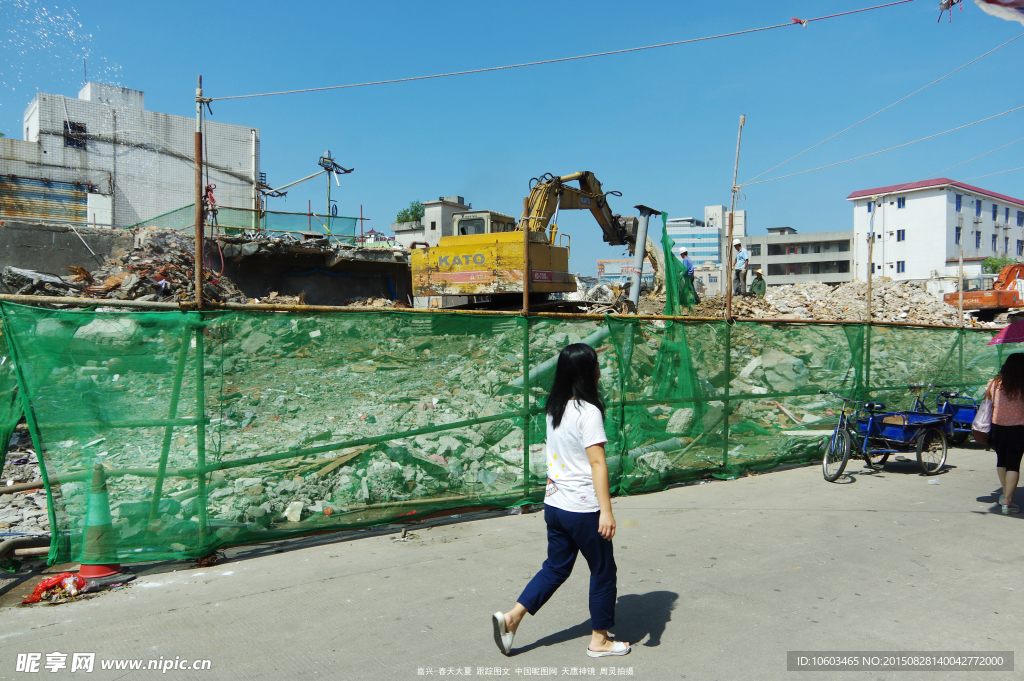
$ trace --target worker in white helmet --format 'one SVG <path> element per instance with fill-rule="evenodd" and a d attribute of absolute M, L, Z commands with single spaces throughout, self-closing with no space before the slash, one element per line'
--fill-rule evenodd
<path fill-rule="evenodd" d="M 733 284 L 733 295 L 746 295 L 746 271 L 748 266 L 749 256 L 747 249 L 743 248 L 742 243 L 740 239 L 734 239 L 733 246 L 735 253 L 734 257 Z"/>

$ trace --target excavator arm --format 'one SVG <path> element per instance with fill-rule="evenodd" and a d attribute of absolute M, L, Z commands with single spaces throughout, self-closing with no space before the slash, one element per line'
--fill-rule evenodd
<path fill-rule="evenodd" d="M 631 252 L 635 246 L 636 232 L 636 219 L 626 218 L 612 213 L 607 201 L 607 195 L 621 196 L 618 192 L 603 192 L 601 184 L 591 171 L 583 171 L 565 176 L 546 175 L 535 179 L 530 195 L 524 199 L 524 211 L 518 226 L 519 230 L 526 229 L 543 232 L 548 229 L 549 223 L 557 210 L 589 210 L 602 229 L 604 241 L 612 245 L 629 245 Z M 557 232 L 557 224 L 552 224 L 548 238 L 552 244 Z M 579 182 L 579 188 L 571 186 L 568 182 Z"/>

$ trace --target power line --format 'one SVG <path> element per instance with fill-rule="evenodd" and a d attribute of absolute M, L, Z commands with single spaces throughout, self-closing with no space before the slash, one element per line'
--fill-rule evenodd
<path fill-rule="evenodd" d="M 867 154 L 842 161 L 811 169 L 756 182 L 752 182 L 739 186 L 744 187 L 766 183 L 833 167 L 898 149 L 954 132 L 1024 109 L 1024 105 L 1010 110 L 967 124 L 909 142 Z"/>
<path fill-rule="evenodd" d="M 746 184 L 751 184 L 759 178 L 781 167 L 832 140 L 846 132 L 862 124 L 915 95 L 951 76 L 1024 36 L 1021 34 L 939 78 L 874 113 L 790 158 L 750 179 Z"/>
<path fill-rule="evenodd" d="M 804 20 L 794 18 L 790 23 L 780 24 L 716 35 L 611 51 L 516 64 L 429 75 L 343 85 L 329 86 L 272 92 L 218 97 L 212 97 L 208 101 L 218 101 L 342 89 L 416 81 L 489 72 L 557 63 L 635 52 L 735 36 L 787 27 L 800 26 L 806 27 L 808 23 L 904 4 L 915 0 L 900 0 L 880 5 Z"/>
<path fill-rule="evenodd" d="M 975 177 L 969 178 L 965 181 L 970 181 L 987 177 L 1013 172 L 1021 170 L 1024 170 L 1024 166 L 1016 168 L 997 172 Z"/>
<path fill-rule="evenodd" d="M 1008 143 L 968 160 L 955 165 L 933 174 L 927 176 L 925 179 L 928 179 L 941 177 L 950 170 L 969 163 L 1000 150 L 1018 143 L 1024 140 L 1024 136 L 1012 142 Z"/>

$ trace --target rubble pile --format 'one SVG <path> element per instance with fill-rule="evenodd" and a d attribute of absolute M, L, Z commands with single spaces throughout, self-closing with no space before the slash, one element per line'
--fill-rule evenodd
<path fill-rule="evenodd" d="M 194 242 L 184 233 L 150 227 L 141 229 L 136 234 L 133 249 L 119 257 L 111 258 L 96 270 L 90 271 L 80 266 L 70 268 L 71 276 L 60 276 L 10 267 L 3 269 L 2 280 L 9 290 L 20 295 L 83 297 L 123 300 L 160 301 L 174 302 L 194 298 Z M 208 272 L 203 289 L 207 298 L 223 302 L 244 302 L 245 298 L 230 279 Z"/>
<path fill-rule="evenodd" d="M 0 495 L 0 535 L 9 534 L 19 534 L 36 535 L 50 533 L 46 494 L 43 489 L 19 493 Z M 1 485 L 11 485 L 36 481 L 40 479 L 39 467 L 27 431 L 17 431 L 13 437 L 3 465 Z"/>
<path fill-rule="evenodd" d="M 207 461 L 231 462 L 281 452 L 281 459 L 215 471 L 209 485 L 209 514 L 221 539 L 270 527 L 300 529 L 300 523 L 369 521 L 394 515 L 380 506 L 422 500 L 410 509 L 423 508 L 436 498 L 484 499 L 521 492 L 524 485 L 541 486 L 545 475 L 544 445 L 533 445 L 524 456 L 522 428 L 515 425 L 523 394 L 511 384 L 522 372 L 522 337 L 513 321 L 488 321 L 468 335 L 463 320 L 381 316 L 373 320 L 349 315 L 333 317 L 255 316 L 207 328 L 208 413 L 213 417 L 207 429 Z M 118 342 L 130 342 L 146 360 L 132 368 L 133 357 L 55 369 L 49 380 L 64 392 L 61 400 L 85 399 L 116 419 L 143 419 L 166 411 L 181 332 L 122 327 Z M 142 471 L 138 474 L 108 474 L 114 524 L 123 540 L 146 530 L 153 480 L 144 472 L 154 470 L 164 438 L 164 428 L 107 429 L 101 435 L 51 426 L 48 448 L 62 475 L 83 472 L 98 458 L 110 470 Z M 173 475 L 174 470 L 194 467 L 197 452 L 195 426 L 175 429 L 161 514 L 162 537 L 189 535 L 195 528 L 199 507 L 195 477 Z M 530 352 L 544 358 L 596 331 L 599 321 L 554 325 L 541 321 Z M 60 501 L 75 529 L 83 526 L 90 482 L 84 478 L 60 485 Z M 303 456 L 299 450 L 410 431 L 414 434 L 370 445 L 342 446 Z M 459 422 L 504 414 L 509 417 L 478 425 L 459 426 Z M 602 367 L 614 374 L 612 353 L 602 353 Z M 188 418 L 185 399 L 178 417 Z M 187 377 L 184 392 L 193 389 Z"/>
<path fill-rule="evenodd" d="M 735 296 L 732 301 L 733 313 L 736 317 L 766 319 L 779 318 L 839 321 L 864 320 L 866 315 L 866 282 L 854 281 L 834 287 L 818 282 L 812 282 L 769 288 L 764 299 L 753 296 Z M 874 280 L 872 290 L 872 321 L 901 322 L 949 326 L 957 326 L 957 310 L 916 283 Z M 717 296 L 704 299 L 688 313 L 704 317 L 724 317 L 725 296 Z"/>

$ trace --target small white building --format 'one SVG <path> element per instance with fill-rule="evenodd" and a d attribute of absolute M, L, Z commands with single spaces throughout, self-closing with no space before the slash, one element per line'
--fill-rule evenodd
<path fill-rule="evenodd" d="M 870 267 L 875 276 L 885 276 L 897 280 L 923 280 L 958 277 L 958 258 L 962 250 L 965 275 L 978 275 L 981 271 L 982 261 L 990 257 L 1024 259 L 1024 200 L 1001 194 L 945 178 L 855 191 L 847 197 L 854 207 L 854 236 L 853 240 L 854 278 L 865 280 Z M 872 230 L 875 236 L 871 264 L 868 260 L 867 236 Z"/>
<path fill-rule="evenodd" d="M 768 286 L 788 285 L 816 281 L 832 285 L 848 282 L 853 279 L 851 245 L 853 232 L 849 230 L 798 234 L 796 229 L 788 227 L 769 227 L 767 235 L 749 236 L 740 238 L 750 257 L 748 283 L 753 280 L 753 271 L 762 269 Z"/>
<path fill-rule="evenodd" d="M 453 214 L 469 210 L 473 206 L 460 196 L 441 197 L 437 200 L 423 202 L 424 210 L 424 216 L 418 221 L 392 223 L 391 227 L 395 234 L 395 241 L 400 245 L 409 249 L 413 243 L 425 243 L 432 248 L 439 245 L 439 241 L 442 236 L 453 236 Z"/>
<path fill-rule="evenodd" d="M 24 113 L 23 140 L 0 139 L 0 217 L 30 220 L 129 226 L 194 203 L 194 118 L 166 114 L 145 110 L 144 92 L 90 81 L 80 91 L 77 98 L 38 92 Z M 259 129 L 207 120 L 204 152 L 211 183 L 217 185 L 214 195 L 220 206 L 254 209 L 257 204 L 260 140 Z"/>

